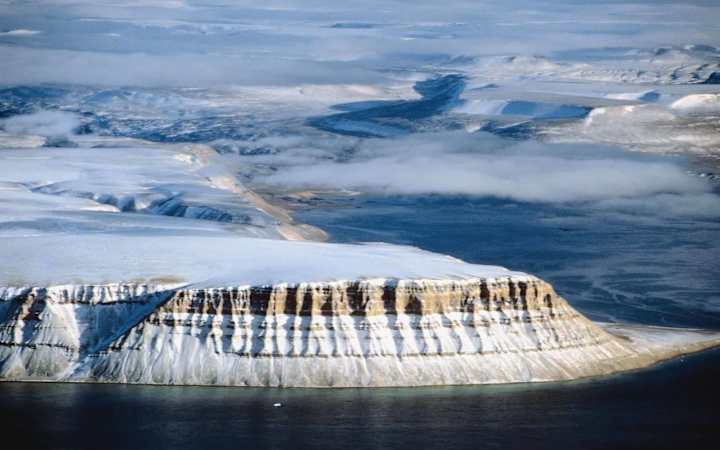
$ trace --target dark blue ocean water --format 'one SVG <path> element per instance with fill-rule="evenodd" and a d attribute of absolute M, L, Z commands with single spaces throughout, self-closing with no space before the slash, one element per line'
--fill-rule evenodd
<path fill-rule="evenodd" d="M 601 379 L 549 384 L 388 389 L 343 389 L 339 390 L 188 387 L 6 383 L 0 384 L 0 429 L 4 434 L 2 449 L 239 449 L 296 449 L 317 448 L 340 449 L 566 449 L 717 449 L 720 430 L 718 383 L 720 379 L 720 351 L 713 351 L 670 362 L 651 369 Z M 274 402 L 282 402 L 283 408 L 273 408 Z"/>
<path fill-rule="evenodd" d="M 584 313 L 597 320 L 720 329 L 720 218 L 666 215 L 661 211 L 654 214 L 598 209 L 590 205 L 552 205 L 483 198 L 436 196 L 378 196 L 340 199 L 334 208 L 320 207 L 297 212 L 295 216 L 299 221 L 317 226 L 329 232 L 334 241 L 345 242 L 378 241 L 411 245 L 454 256 L 469 262 L 499 265 L 537 275 L 553 284 L 558 292 Z"/>

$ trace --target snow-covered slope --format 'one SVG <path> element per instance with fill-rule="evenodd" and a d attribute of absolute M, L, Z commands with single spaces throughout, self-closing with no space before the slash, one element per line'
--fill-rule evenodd
<path fill-rule="evenodd" d="M 0 156 L 0 223 L 5 225 L 0 234 L 16 233 L 18 229 L 52 229 L 78 233 L 137 228 L 213 227 L 209 224 L 164 220 L 168 217 L 196 219 L 218 223 L 240 235 L 273 238 L 303 238 L 322 234 L 308 227 L 294 225 L 285 212 L 271 206 L 236 181 L 231 172 L 211 162 L 214 152 L 201 144 L 161 148 L 133 147 L 15 149 L 3 150 Z M 148 215 L 164 217 L 150 220 Z"/>
<path fill-rule="evenodd" d="M 653 152 L 693 154 L 717 158 L 720 144 L 720 105 L 718 94 L 704 93 L 669 97 L 670 101 L 599 107 L 592 110 L 583 121 L 549 124 L 538 133 L 551 142 L 567 142 L 590 141 L 624 146 L 631 149 Z"/>
<path fill-rule="evenodd" d="M 671 108 L 681 113 L 699 113 L 720 114 L 720 94 L 694 94 L 683 97 L 672 103 Z"/>
<path fill-rule="evenodd" d="M 609 52 L 592 60 L 579 61 L 572 58 L 556 59 L 544 56 L 515 55 L 511 56 L 478 58 L 467 69 L 472 75 L 495 80 L 501 79 L 572 80 L 578 81 L 667 84 L 683 84 L 692 83 L 717 84 L 717 75 L 720 71 L 720 52 L 712 46 L 710 50 L 699 50 L 693 46 L 683 47 L 663 47 L 651 49 L 628 49 Z"/>

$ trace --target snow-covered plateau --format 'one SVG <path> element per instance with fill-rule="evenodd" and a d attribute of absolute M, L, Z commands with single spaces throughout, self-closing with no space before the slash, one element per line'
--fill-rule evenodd
<path fill-rule="evenodd" d="M 374 243 L 357 245 L 317 242 L 322 232 L 293 222 L 286 212 L 268 204 L 233 178 L 205 147 L 193 145 L 142 145 L 109 139 L 92 147 L 3 149 L 0 153 L 0 379 L 9 380 L 297 387 L 402 386 L 528 382 L 574 379 L 636 369 L 682 354 L 720 345 L 720 332 L 593 323 L 570 306 L 549 284 L 531 275 L 496 267 L 477 265 L 411 247 Z"/>

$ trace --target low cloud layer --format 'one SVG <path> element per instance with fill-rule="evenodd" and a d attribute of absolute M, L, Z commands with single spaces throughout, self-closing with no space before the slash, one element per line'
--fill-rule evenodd
<path fill-rule="evenodd" d="M 4 120 L 0 121 L 0 127 L 6 132 L 13 135 L 36 135 L 48 137 L 66 137 L 72 134 L 73 130 L 79 126 L 80 122 L 77 116 L 69 112 L 44 110 L 30 114 L 14 116 Z"/>
<path fill-rule="evenodd" d="M 345 162 L 336 160 L 294 165 L 295 159 L 283 161 L 282 154 L 275 156 L 279 171 L 259 179 L 263 183 L 295 189 L 345 189 L 387 194 L 456 194 L 497 197 L 530 202 L 606 202 L 660 195 L 702 195 L 711 189 L 704 181 L 687 174 L 682 166 L 669 159 L 631 153 L 611 148 L 591 145 L 550 145 L 531 142 L 512 144 L 489 135 L 454 133 L 421 134 L 399 139 L 367 140 L 360 145 L 351 160 Z M 715 200 L 715 210 L 720 213 L 720 204 Z"/>
<path fill-rule="evenodd" d="M 7 31 L 0 32 L 0 36 L 16 37 L 31 36 L 41 33 L 42 32 L 37 30 L 23 29 L 15 29 Z"/>

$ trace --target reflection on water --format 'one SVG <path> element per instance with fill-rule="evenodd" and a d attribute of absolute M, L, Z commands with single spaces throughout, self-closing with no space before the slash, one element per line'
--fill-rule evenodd
<path fill-rule="evenodd" d="M 299 211 L 295 216 L 299 221 L 318 226 L 329 232 L 334 240 L 342 242 L 377 241 L 414 245 L 429 250 L 452 255 L 470 262 L 501 265 L 512 269 L 533 273 L 552 283 L 557 291 L 583 312 L 598 320 L 713 328 L 720 329 L 720 218 L 702 218 L 674 217 L 660 213 L 655 215 L 622 213 L 590 208 L 517 203 L 503 200 L 436 196 L 432 197 L 361 197 L 342 201 L 347 208 L 321 208 Z"/>
<path fill-rule="evenodd" d="M 720 376 L 720 351 L 712 351 L 641 371 L 602 379 L 550 384 L 387 389 L 280 389 L 12 383 L 0 383 L 0 426 L 6 435 L 3 448 L 61 448 L 84 449 L 147 448 L 239 448 L 340 448 L 344 449 L 527 448 L 537 449 L 580 448 L 715 448 L 714 436 L 720 421 L 716 410 L 720 397 L 715 386 Z M 21 440 L 8 442 L 10 435 Z M 272 407 L 278 401 L 283 407 Z"/>

